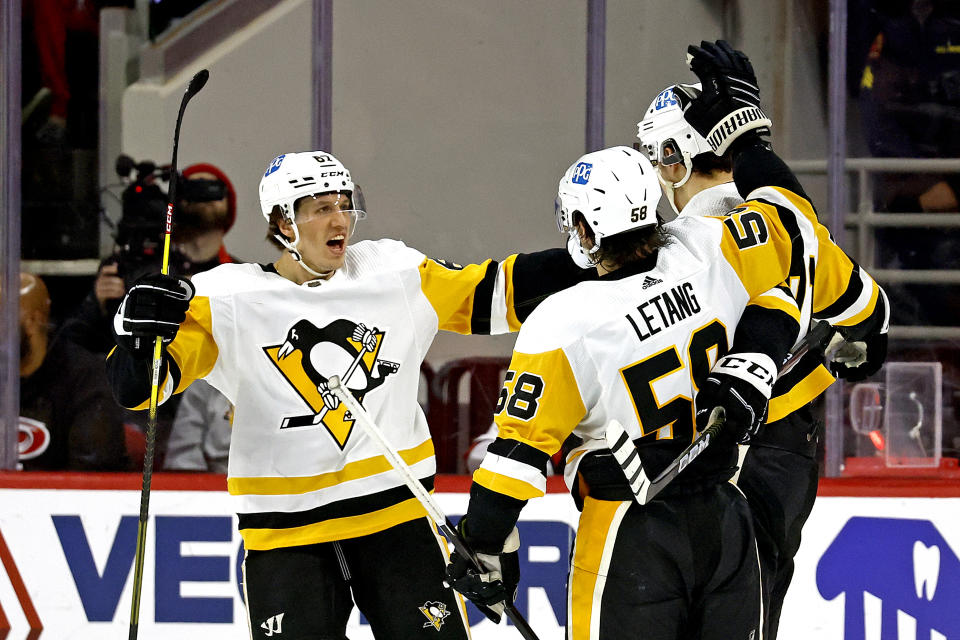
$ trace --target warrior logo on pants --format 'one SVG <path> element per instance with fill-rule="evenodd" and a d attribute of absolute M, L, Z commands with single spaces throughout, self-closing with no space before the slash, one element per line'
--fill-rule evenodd
<path fill-rule="evenodd" d="M 425 628 L 432 626 L 439 631 L 443 625 L 445 620 L 450 614 L 446 604 L 438 601 L 428 601 L 418 608 L 427 617 L 428 621 L 422 625 Z"/>
<path fill-rule="evenodd" d="M 354 419 L 348 410 L 328 388 L 328 379 L 337 374 L 361 404 L 367 393 L 383 384 L 387 376 L 397 372 L 400 364 L 377 358 L 385 338 L 385 332 L 345 319 L 338 319 L 321 328 L 304 319 L 297 322 L 288 330 L 284 343 L 263 347 L 264 352 L 314 413 L 284 418 L 280 429 L 307 427 L 323 424 L 341 449 L 345 447 L 353 427 Z"/>

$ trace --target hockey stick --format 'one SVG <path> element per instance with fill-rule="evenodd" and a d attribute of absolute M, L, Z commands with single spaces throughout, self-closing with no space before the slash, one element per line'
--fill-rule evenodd
<path fill-rule="evenodd" d="M 643 469 L 638 450 L 622 425 L 615 419 L 608 423 L 606 431 L 606 440 L 611 451 L 624 473 L 636 500 L 640 505 L 645 505 L 657 495 L 705 449 L 725 425 L 723 407 L 715 407 L 711 413 L 706 427 L 690 445 L 655 478 L 651 480 Z M 788 355 L 779 369 L 778 376 L 783 375 L 792 369 L 802 357 L 812 349 L 822 349 L 827 343 L 834 329 L 826 322 L 819 322 Z"/>
<path fill-rule="evenodd" d="M 284 418 L 281 424 L 280 429 L 297 428 L 319 424 L 323 419 L 328 411 L 328 407 L 324 404 L 320 411 L 312 416 L 300 416 Z M 342 380 L 345 385 L 353 374 L 353 373 L 368 351 L 366 345 L 361 341 L 360 346 L 360 350 L 343 375 Z M 287 346 L 286 343 L 278 354 L 278 360 L 284 358 L 289 353 L 281 355 Z"/>
<path fill-rule="evenodd" d="M 152 377 L 146 438 L 135 563 L 130 624 L 128 640 L 136 640 L 138 633 L 139 611 L 143 577 L 147 525 L 149 516 L 149 504 L 155 446 L 159 387 L 159 378 L 162 359 L 162 339 L 157 335 L 154 345 L 152 364 Z M 187 104 L 205 85 L 209 77 L 209 70 L 203 69 L 193 76 L 186 89 L 179 108 L 174 135 L 167 208 L 164 232 L 164 245 L 161 268 L 161 273 L 165 275 L 169 274 L 169 258 L 173 211 L 176 203 L 177 170 L 177 155 L 181 124 Z"/>
<path fill-rule="evenodd" d="M 354 418 L 377 444 L 388 461 L 401 476 L 404 482 L 424 508 L 447 540 L 452 543 L 457 552 L 471 561 L 474 570 L 480 572 L 484 571 L 476 555 L 461 537 L 430 494 L 416 477 L 408 465 L 390 443 L 383 432 L 338 377 L 334 376 L 328 380 L 329 389 L 347 406 Z M 521 635 L 528 640 L 539 640 L 537 635 L 513 604 L 504 602 L 504 612 L 514 624 Z"/>

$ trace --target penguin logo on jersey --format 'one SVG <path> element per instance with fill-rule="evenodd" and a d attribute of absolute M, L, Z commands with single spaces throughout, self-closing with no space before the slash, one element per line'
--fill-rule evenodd
<path fill-rule="evenodd" d="M 433 627 L 439 631 L 443 625 L 446 618 L 450 615 L 450 611 L 445 603 L 437 601 L 428 601 L 418 608 L 425 615 L 428 621 L 423 624 L 423 628 Z"/>
<path fill-rule="evenodd" d="M 314 413 L 283 418 L 280 428 L 285 429 L 323 425 L 341 449 L 345 448 L 355 420 L 348 410 L 328 388 L 328 378 L 337 375 L 361 404 L 367 394 L 384 383 L 387 377 L 399 370 L 399 364 L 377 358 L 385 338 L 385 332 L 345 319 L 338 319 L 321 328 L 304 319 L 297 322 L 289 329 L 282 344 L 262 347 L 267 356 Z"/>

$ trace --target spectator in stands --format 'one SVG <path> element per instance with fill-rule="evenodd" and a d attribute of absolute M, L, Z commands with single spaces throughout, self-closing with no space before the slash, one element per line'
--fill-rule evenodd
<path fill-rule="evenodd" d="M 199 380 L 184 392 L 176 413 L 166 450 L 163 466 L 164 470 L 226 473 L 230 441 L 233 407 L 225 397 L 204 380 Z"/>
<path fill-rule="evenodd" d="M 50 337 L 49 315 L 50 299 L 46 286 L 40 278 L 30 274 L 20 274 L 20 392 L 19 459 L 23 470 L 124 470 L 128 468 L 121 414 L 107 386 L 103 359 L 86 351 L 67 340 Z"/>
<path fill-rule="evenodd" d="M 849 46 L 851 89 L 857 95 L 867 143 L 872 154 L 880 157 L 937 158 L 960 158 L 960 47 L 960 3 L 944 0 L 854 0 L 849 13 L 859 18 L 851 23 Z M 956 229 L 923 227 L 880 230 L 880 262 L 886 267 L 908 269 L 935 269 L 960 262 L 960 233 Z M 903 213 L 960 211 L 960 174 L 890 174 L 878 185 L 880 210 Z M 954 310 L 960 302 L 956 288 L 930 284 L 891 287 L 893 324 L 955 325 Z"/>

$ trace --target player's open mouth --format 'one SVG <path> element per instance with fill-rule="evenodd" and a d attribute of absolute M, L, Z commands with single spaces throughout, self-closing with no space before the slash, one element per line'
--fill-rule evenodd
<path fill-rule="evenodd" d="M 340 253 L 345 249 L 346 239 L 343 234 L 339 234 L 328 240 L 326 244 L 329 248 L 336 253 Z"/>

